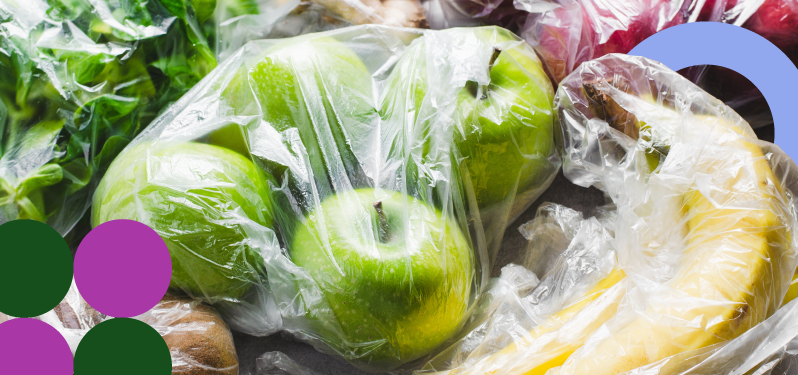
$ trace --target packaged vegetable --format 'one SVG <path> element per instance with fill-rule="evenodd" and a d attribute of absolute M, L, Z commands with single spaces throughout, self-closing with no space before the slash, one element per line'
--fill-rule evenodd
<path fill-rule="evenodd" d="M 63 235 L 71 231 L 88 209 L 94 189 L 113 158 L 168 105 L 177 99 L 217 65 L 199 26 L 192 3 L 152 1 L 147 2 L 127 1 L 118 2 L 96 1 L 45 2 L 40 0 L 26 1 L 9 0 L 0 3 L 0 154 L 0 223 L 16 219 L 32 219 L 48 223 Z"/>
<path fill-rule="evenodd" d="M 486 288 L 490 266 L 505 229 L 551 182 L 560 164 L 554 145 L 553 91 L 534 52 L 515 35 L 498 28 L 427 31 L 366 25 L 285 39 L 250 42 L 224 62 L 133 142 L 114 162 L 94 197 L 93 225 L 112 219 L 135 219 L 150 225 L 165 239 L 173 258 L 172 290 L 214 304 L 231 328 L 260 337 L 282 330 L 369 371 L 386 371 L 430 354 L 457 333 L 470 316 L 478 297 Z"/>

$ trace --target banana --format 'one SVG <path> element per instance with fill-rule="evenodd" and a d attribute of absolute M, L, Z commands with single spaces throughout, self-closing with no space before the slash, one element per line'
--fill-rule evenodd
<path fill-rule="evenodd" d="M 622 282 L 626 276 L 622 270 L 615 268 L 577 301 L 551 315 L 547 320 L 530 331 L 528 337 L 520 337 L 516 342 L 470 366 L 459 367 L 452 370 L 433 373 L 432 375 L 517 374 L 544 374 L 549 369 L 560 365 L 577 349 L 591 333 L 614 315 L 620 302 L 626 291 L 626 285 Z"/>
<path fill-rule="evenodd" d="M 783 290 L 794 270 L 779 263 L 792 257 L 791 233 L 781 219 L 789 216 L 785 206 L 785 195 L 761 149 L 739 129 L 719 118 L 710 116 L 679 117 L 675 111 L 661 107 L 670 113 L 663 116 L 691 122 L 681 125 L 680 139 L 688 141 L 709 138 L 701 151 L 688 160 L 668 160 L 689 168 L 700 181 L 682 191 L 680 212 L 672 225 L 684 225 L 684 250 L 675 275 L 665 284 L 666 288 L 642 313 L 616 316 L 618 303 L 625 292 L 622 271 L 613 272 L 581 301 L 553 315 L 550 322 L 535 328 L 528 337 L 471 366 L 462 366 L 441 374 L 459 375 L 488 374 L 620 374 L 677 354 L 733 339 L 773 314 L 777 308 L 798 297 L 798 271 L 788 291 Z M 641 121 L 596 88 L 592 82 L 583 86 L 592 113 L 609 123 L 617 130 L 647 145 L 640 165 L 648 169 L 644 174 L 656 174 L 664 164 L 671 149 L 685 146 L 667 136 L 675 137 L 674 124 Z M 647 103 L 657 103 L 651 98 L 643 98 Z M 778 298 L 786 292 L 783 303 Z M 567 330 L 577 326 L 582 330 Z M 581 319 L 593 322 L 586 325 Z"/>
<path fill-rule="evenodd" d="M 782 304 L 782 306 L 786 305 L 787 304 L 798 297 L 798 270 L 796 270 L 796 272 L 793 277 L 792 283 L 791 283 L 787 293 Z"/>
<path fill-rule="evenodd" d="M 611 333 L 592 338 L 553 372 L 563 374 L 619 374 L 660 360 L 685 351 L 701 348 L 737 337 L 772 314 L 779 307 L 781 288 L 791 276 L 781 268 L 779 262 L 790 250 L 790 233 L 780 219 L 789 215 L 782 204 L 784 195 L 761 149 L 738 129 L 719 118 L 706 116 L 683 119 L 682 139 L 703 139 L 711 134 L 701 151 L 691 156 L 690 160 L 679 160 L 684 168 L 690 168 L 698 181 L 682 194 L 682 219 L 686 224 L 685 250 L 678 272 L 666 284 L 667 290 L 643 313 L 617 322 Z M 646 124 L 654 128 L 658 124 Z"/>

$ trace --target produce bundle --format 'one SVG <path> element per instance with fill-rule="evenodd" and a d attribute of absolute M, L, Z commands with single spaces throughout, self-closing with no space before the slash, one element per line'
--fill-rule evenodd
<path fill-rule="evenodd" d="M 554 81 L 558 83 L 582 63 L 612 53 L 628 53 L 638 44 L 657 32 L 682 23 L 708 21 L 729 23 L 743 27 L 760 35 L 776 45 L 794 62 L 798 62 L 798 3 L 792 0 L 642 0 L 599 1 L 588 0 L 516 0 L 516 7 L 530 13 L 519 34 L 533 46 L 543 59 Z M 755 129 L 773 124 L 767 103 L 757 88 L 743 76 L 726 68 L 711 66 L 698 66 L 680 72 L 711 94 L 724 102 L 737 112 Z"/>
<path fill-rule="evenodd" d="M 118 153 L 163 110 L 176 100 L 217 65 L 197 23 L 210 14 L 195 12 L 192 3 L 128 0 L 120 2 L 98 1 L 28 1 L 6 0 L 0 3 L 0 223 L 18 219 L 30 219 L 46 222 L 65 236 L 88 210 L 92 194 L 103 172 Z"/>
<path fill-rule="evenodd" d="M 223 63 L 142 133 L 112 164 L 94 196 L 92 225 L 123 218 L 144 222 L 161 235 L 172 253 L 172 291 L 213 304 L 233 329 L 261 337 L 282 330 L 369 371 L 385 371 L 425 356 L 448 340 L 463 326 L 488 279 L 488 272 L 506 226 L 535 200 L 552 181 L 560 165 L 554 143 L 553 90 L 534 52 L 516 36 L 500 28 L 454 29 L 443 31 L 424 31 L 376 26 L 359 26 L 287 39 L 250 42 Z"/>
<path fill-rule="evenodd" d="M 777 146 L 757 139 L 749 125 L 726 106 L 672 70 L 644 58 L 613 54 L 587 62 L 563 80 L 555 100 L 563 135 L 565 176 L 577 185 L 599 187 L 613 202 L 601 217 L 583 220 L 566 209 L 549 207 L 547 216 L 528 227 L 571 241 L 534 291 L 509 297 L 488 320 L 427 364 L 424 371 L 445 374 L 619 374 L 629 372 L 651 374 L 704 373 L 744 373 L 761 365 L 761 372 L 776 365 L 798 333 L 798 308 L 792 291 L 798 255 L 796 204 L 793 199 L 798 188 L 797 166 Z"/>

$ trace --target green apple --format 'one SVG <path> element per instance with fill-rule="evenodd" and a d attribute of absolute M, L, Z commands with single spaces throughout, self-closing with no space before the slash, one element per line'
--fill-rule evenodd
<path fill-rule="evenodd" d="M 484 223 L 487 217 L 499 214 L 499 220 L 490 220 L 502 227 L 528 207 L 541 191 L 550 184 L 557 170 L 549 158 L 555 154 L 553 100 L 554 92 L 540 61 L 527 45 L 508 31 L 498 27 L 473 28 L 445 30 L 458 45 L 493 46 L 493 55 L 484 65 L 490 80 L 485 87 L 469 80 L 460 90 L 456 98 L 454 144 L 462 158 L 461 173 L 473 192 Z M 388 91 L 381 106 L 382 118 L 396 116 L 396 111 L 404 111 L 418 126 L 430 128 L 430 135 L 424 140 L 428 143 L 436 124 L 424 124 L 426 117 L 424 106 L 429 84 L 445 85 L 446 82 L 428 82 L 429 78 L 436 81 L 447 68 L 436 65 L 435 70 L 428 71 L 424 37 L 413 43 L 405 52 L 388 79 Z M 473 62 L 463 61 L 463 66 Z"/>
<path fill-rule="evenodd" d="M 164 240 L 170 251 L 173 270 L 170 288 L 213 303 L 222 299 L 241 299 L 253 284 L 263 279 L 263 262 L 250 237 L 273 226 L 273 214 L 266 176 L 249 160 L 237 153 L 217 146 L 191 142 L 162 144 L 142 143 L 126 150 L 113 162 L 97 188 L 93 202 L 92 223 L 94 227 L 111 220 L 124 219 L 139 221 L 153 228 Z"/>
<path fill-rule="evenodd" d="M 360 58 L 345 44 L 330 37 L 311 34 L 283 40 L 248 59 L 224 89 L 221 96 L 237 115 L 261 114 L 263 121 L 246 127 L 226 126 L 209 135 L 210 142 L 262 160 L 267 170 L 281 160 L 274 160 L 274 150 L 260 144 L 253 144 L 253 140 L 265 137 L 275 138 L 274 134 L 284 134 L 295 128 L 308 155 L 310 168 L 321 191 L 333 191 L 332 180 L 346 178 L 353 180 L 363 179 L 361 167 L 355 154 L 369 150 L 352 148 L 352 142 L 348 137 L 365 132 L 379 118 L 373 103 L 371 74 Z M 269 169 L 278 179 L 285 169 L 283 164 L 283 170 Z M 289 168 L 290 173 L 298 172 Z"/>
<path fill-rule="evenodd" d="M 306 220 L 296 233 L 290 251 L 292 261 L 310 274 L 323 293 L 351 347 L 359 361 L 381 369 L 397 366 L 425 355 L 451 337 L 461 326 L 468 308 L 474 269 L 474 262 L 470 245 L 452 218 L 414 198 L 400 193 L 382 190 L 360 189 L 328 197 Z"/>

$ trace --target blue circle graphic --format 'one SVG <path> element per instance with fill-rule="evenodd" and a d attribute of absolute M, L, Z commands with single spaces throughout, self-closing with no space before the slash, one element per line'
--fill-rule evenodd
<path fill-rule="evenodd" d="M 658 61 L 675 71 L 697 65 L 716 65 L 734 70 L 749 79 L 763 94 L 771 110 L 777 137 L 776 143 L 790 158 L 798 159 L 798 126 L 795 111 L 797 102 L 794 91 L 798 84 L 798 69 L 780 49 L 763 37 L 751 31 L 738 26 L 716 22 L 696 22 L 683 24 L 668 28 L 651 36 L 636 46 L 629 54 L 644 57 Z"/>

